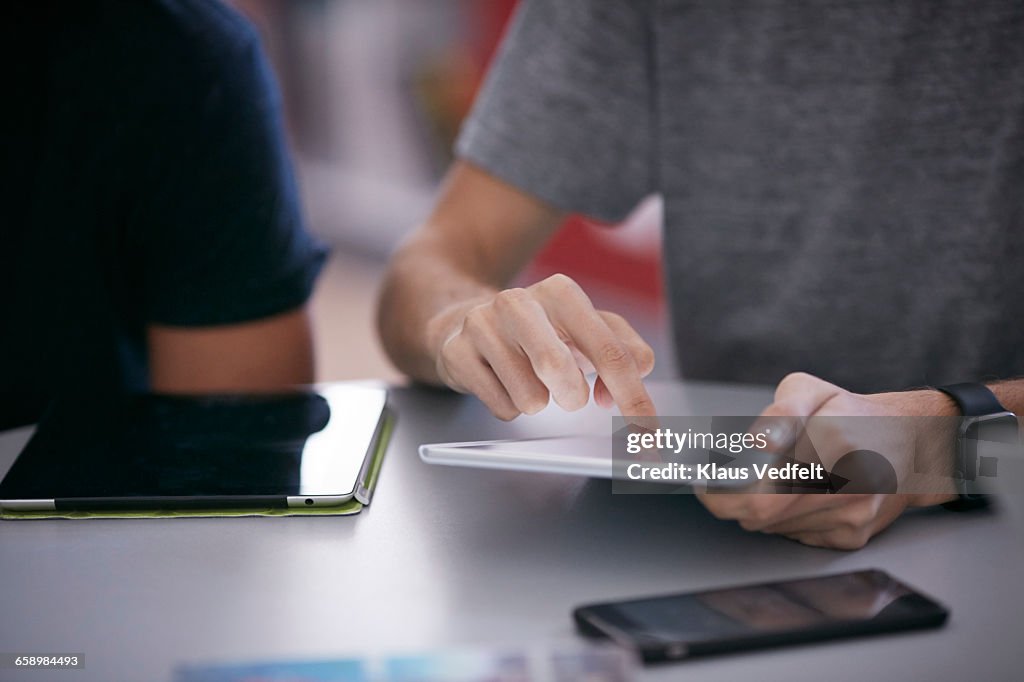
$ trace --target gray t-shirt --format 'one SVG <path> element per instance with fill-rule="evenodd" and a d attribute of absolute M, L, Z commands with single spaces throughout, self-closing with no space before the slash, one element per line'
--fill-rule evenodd
<path fill-rule="evenodd" d="M 808 371 L 855 391 L 874 391 L 1024 375 L 1024 2 L 1011 0 L 810 2 L 775 0 L 525 0 L 457 143 L 456 154 L 557 207 L 611 221 L 621 219 L 644 195 L 659 191 L 665 198 L 665 257 L 679 367 L 688 378 L 774 382 L 790 371 Z"/>

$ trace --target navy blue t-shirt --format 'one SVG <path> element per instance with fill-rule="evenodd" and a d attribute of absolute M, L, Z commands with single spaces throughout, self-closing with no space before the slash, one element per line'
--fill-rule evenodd
<path fill-rule="evenodd" d="M 210 326 L 258 319 L 297 308 L 307 300 L 326 253 L 304 230 L 292 170 L 283 136 L 278 94 L 253 28 L 238 15 L 215 0 L 110 0 L 72 3 L 43 2 L 3 11 L 4 65 L 14 72 L 0 108 L 4 111 L 0 236 L 0 427 L 35 418 L 47 401 L 60 393 L 143 389 L 147 383 L 145 333 L 146 325 Z"/>

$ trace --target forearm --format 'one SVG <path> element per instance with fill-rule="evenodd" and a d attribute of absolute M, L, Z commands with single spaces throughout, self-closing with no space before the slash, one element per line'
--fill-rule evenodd
<path fill-rule="evenodd" d="M 147 331 L 148 356 L 151 387 L 154 391 L 168 393 L 253 392 L 278 390 L 315 381 L 315 363 L 311 325 L 307 307 L 297 309 L 266 318 L 241 323 L 207 327 L 172 327 L 151 324 Z"/>
<path fill-rule="evenodd" d="M 1024 414 L 1024 379 L 1009 379 L 986 383 L 989 389 L 994 393 L 1001 404 L 1008 410 L 1018 415 Z"/>

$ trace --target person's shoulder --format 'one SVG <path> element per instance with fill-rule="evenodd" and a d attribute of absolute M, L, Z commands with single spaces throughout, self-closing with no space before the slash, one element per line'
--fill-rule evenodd
<path fill-rule="evenodd" d="M 132 49 L 149 60 L 165 64 L 180 76 L 185 71 L 217 72 L 234 67 L 238 61 L 251 59 L 253 52 L 259 49 L 259 36 L 253 25 L 235 10 L 219 0 L 134 0 L 115 3 L 114 23 L 132 27 L 130 32 L 119 33 Z"/>
<path fill-rule="evenodd" d="M 265 112 L 277 105 L 277 96 L 256 28 L 238 12 L 219 0 L 108 0 L 102 38 L 109 40 L 105 59 L 109 60 L 114 97 L 140 120 L 148 121 L 149 127 L 162 130 L 166 141 L 174 145 L 175 136 L 167 133 L 178 131 L 187 138 L 216 131 L 247 112 Z"/>

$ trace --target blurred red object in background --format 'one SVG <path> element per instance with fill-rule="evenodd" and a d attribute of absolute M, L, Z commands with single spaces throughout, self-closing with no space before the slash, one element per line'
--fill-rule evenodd
<path fill-rule="evenodd" d="M 639 298 L 648 303 L 660 304 L 663 299 L 663 284 L 660 252 L 661 202 L 654 196 L 640 204 L 630 217 L 619 225 L 607 225 L 590 220 L 582 216 L 573 216 L 567 219 L 557 234 L 536 257 L 530 269 L 537 277 L 561 271 L 586 283 L 596 283 Z"/>

